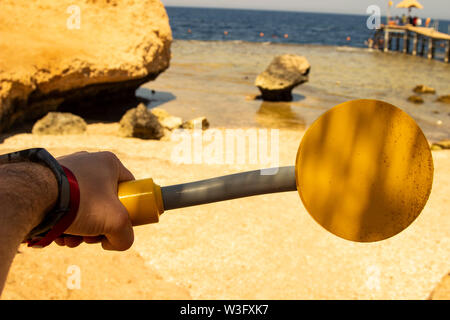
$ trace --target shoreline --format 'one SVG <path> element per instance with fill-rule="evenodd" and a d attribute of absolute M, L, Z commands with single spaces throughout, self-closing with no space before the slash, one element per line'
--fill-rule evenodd
<path fill-rule="evenodd" d="M 172 46 L 172 56 L 171 67 L 154 81 L 143 85 L 143 88 L 157 90 L 149 107 L 159 106 L 166 109 L 172 114 L 188 118 L 190 113 L 194 116 L 206 116 L 214 127 L 260 126 L 255 118 L 264 101 L 247 99 L 250 96 L 259 94 L 259 90 L 254 86 L 254 80 L 259 73 L 264 70 L 273 57 L 278 54 L 291 53 L 306 56 L 312 67 L 309 82 L 293 89 L 294 101 L 278 105 L 288 108 L 308 126 L 321 114 L 330 108 L 347 100 L 362 99 L 375 99 L 388 102 L 402 109 L 414 118 L 422 128 L 428 139 L 433 142 L 450 139 L 450 111 L 447 104 L 435 102 L 438 95 L 450 94 L 447 84 L 450 80 L 449 66 L 436 60 L 430 61 L 417 57 L 371 52 L 367 49 L 342 49 L 317 45 L 288 45 L 280 44 L 264 46 L 260 43 L 248 42 L 236 43 L 228 41 L 175 40 Z M 424 95 L 425 104 L 417 105 L 406 100 L 413 94 L 412 89 L 419 84 L 425 84 L 436 89 L 437 95 Z M 275 104 L 272 109 L 273 116 L 277 117 Z M 279 125 L 285 120 L 280 118 Z M 439 120 L 442 124 L 436 125 Z M 161 92 L 164 96 L 158 96 Z"/>

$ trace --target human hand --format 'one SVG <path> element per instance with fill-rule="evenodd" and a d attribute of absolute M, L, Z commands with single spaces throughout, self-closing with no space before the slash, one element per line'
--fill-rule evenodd
<path fill-rule="evenodd" d="M 130 248 L 134 240 L 134 234 L 127 210 L 119 200 L 117 195 L 118 183 L 125 181 L 134 180 L 134 176 L 112 152 L 99 152 L 93 153 L 79 152 L 58 158 L 58 162 L 72 171 L 78 182 L 80 190 L 80 200 L 79 209 L 76 218 L 70 227 L 66 230 L 64 235 L 54 240 L 58 245 L 71 247 L 75 247 L 83 242 L 90 243 L 96 243 L 101 242 L 103 248 L 107 250 L 117 250 L 122 251 Z"/>

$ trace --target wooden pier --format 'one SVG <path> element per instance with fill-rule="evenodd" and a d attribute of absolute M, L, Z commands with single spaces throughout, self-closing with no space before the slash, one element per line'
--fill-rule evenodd
<path fill-rule="evenodd" d="M 380 29 L 378 29 L 374 37 L 373 47 L 378 48 L 383 47 L 384 52 L 393 51 L 400 51 L 406 54 L 418 55 L 422 56 L 426 55 L 428 59 L 434 59 L 437 46 L 444 42 L 445 51 L 444 60 L 448 64 L 450 61 L 450 35 L 448 34 L 439 32 L 432 28 L 420 27 L 416 27 L 409 25 L 405 26 L 389 25 L 382 25 Z M 383 46 L 378 45 L 378 44 L 381 35 L 382 39 Z"/>

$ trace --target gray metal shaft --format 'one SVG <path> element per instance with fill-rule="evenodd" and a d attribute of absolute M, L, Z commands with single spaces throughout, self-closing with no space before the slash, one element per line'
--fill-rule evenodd
<path fill-rule="evenodd" d="M 263 194 L 293 191 L 297 190 L 295 176 L 295 166 L 284 167 L 252 171 L 235 174 L 194 182 L 163 187 L 161 189 L 164 206 L 164 210 L 168 210 L 233 199 Z"/>

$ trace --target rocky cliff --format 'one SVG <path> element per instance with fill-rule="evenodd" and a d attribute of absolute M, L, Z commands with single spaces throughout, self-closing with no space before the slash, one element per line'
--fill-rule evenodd
<path fill-rule="evenodd" d="M 68 0 L 40 0 L 36 1 L 20 0 L 1 0 L 0 8 L 0 133 L 23 120 L 35 119 L 50 111 L 57 110 L 63 103 L 80 104 L 104 97 L 113 98 L 117 96 L 132 95 L 139 85 L 155 78 L 169 66 L 172 36 L 167 15 L 165 9 L 159 0 L 126 1 L 110 0 L 80 0 L 75 2 Z"/>

